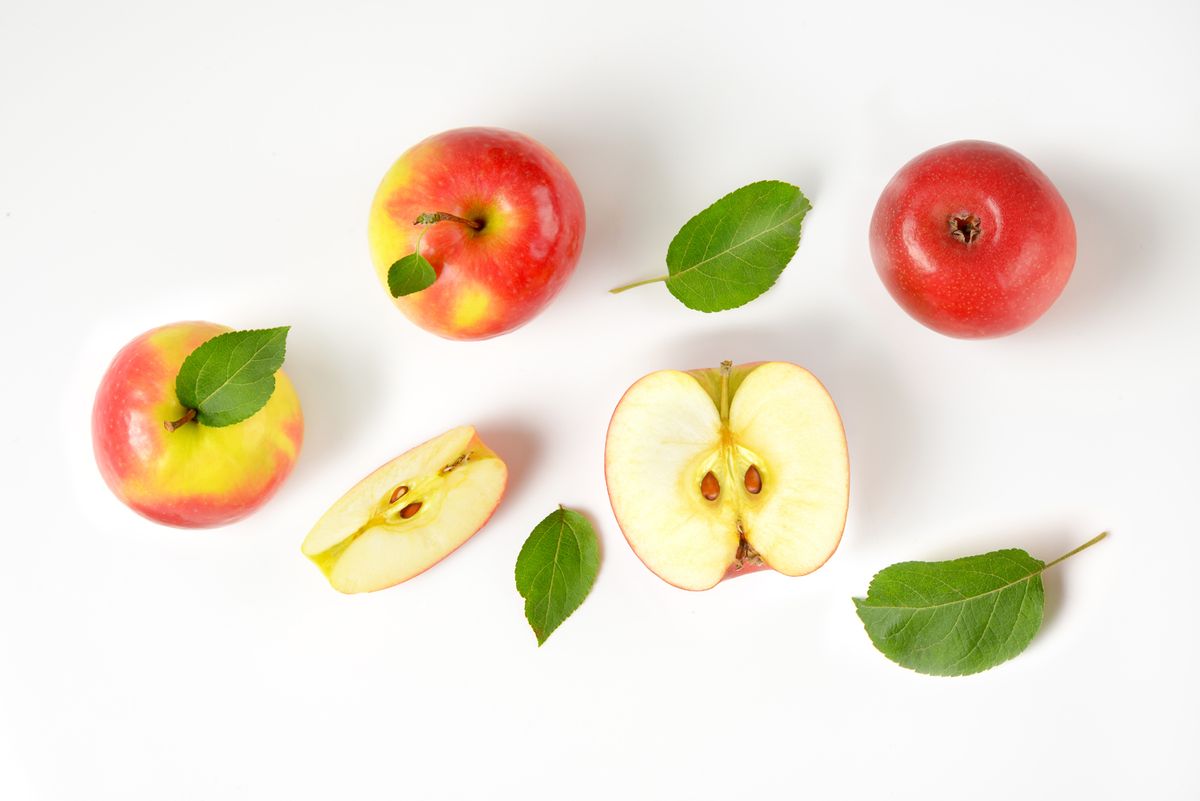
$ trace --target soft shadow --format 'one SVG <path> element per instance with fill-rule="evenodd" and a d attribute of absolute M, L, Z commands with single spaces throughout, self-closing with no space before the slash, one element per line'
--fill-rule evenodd
<path fill-rule="evenodd" d="M 1112 312 L 1133 303 L 1152 286 L 1156 276 L 1147 270 L 1156 264 L 1158 242 L 1169 235 L 1164 225 L 1176 222 L 1158 219 L 1153 212 L 1156 207 L 1153 187 L 1134 174 L 1115 172 L 1112 167 L 1080 162 L 1071 155 L 1064 154 L 1041 164 L 1068 204 L 1076 225 L 1077 241 L 1077 259 L 1073 273 L 1061 296 L 1034 329 L 1046 335 L 1077 336 L 1088 327 L 1109 325 Z"/>
<path fill-rule="evenodd" d="M 511 504 L 524 493 L 527 485 L 531 484 L 542 449 L 541 435 L 536 429 L 524 423 L 505 420 L 482 421 L 476 428 L 479 436 L 504 462 L 508 469 L 508 485 L 505 493 Z"/>
<path fill-rule="evenodd" d="M 692 336 L 667 343 L 661 363 L 687 369 L 718 366 L 724 358 L 739 363 L 768 360 L 790 361 L 807 368 L 822 382 L 835 401 L 846 429 L 850 455 L 850 521 L 856 539 L 874 538 L 887 530 L 908 497 L 922 489 L 909 467 L 922 445 L 923 416 L 916 412 L 896 371 L 869 335 L 849 330 L 841 321 L 830 318 L 813 318 L 777 328 L 738 328 Z"/>
<path fill-rule="evenodd" d="M 584 248 L 576 274 L 563 290 L 563 296 L 594 297 L 616 285 L 663 267 L 660 255 L 646 263 L 646 253 L 665 253 L 666 241 L 658 249 L 646 250 L 656 240 L 654 231 L 665 222 L 661 210 L 670 195 L 660 151 L 663 144 L 658 141 L 652 115 L 645 113 L 639 101 L 608 95 L 608 104 L 591 108 L 586 115 L 567 122 L 557 117 L 547 121 L 544 111 L 537 112 L 535 130 L 569 168 L 582 193 L 586 209 L 587 229 Z M 619 131 L 601 123 L 605 119 L 622 118 Z M 560 307 L 570 302 L 561 300 Z"/>
<path fill-rule="evenodd" d="M 364 364 L 364 355 L 377 352 L 367 330 L 352 326 L 340 326 L 314 318 L 297 320 L 289 339 L 285 369 L 295 385 L 305 418 L 305 437 L 296 471 L 304 470 L 306 464 L 319 464 L 333 457 L 381 412 L 378 408 L 386 395 L 388 404 L 396 402 L 391 388 L 385 393 L 380 379 L 384 372 L 381 365 Z"/>

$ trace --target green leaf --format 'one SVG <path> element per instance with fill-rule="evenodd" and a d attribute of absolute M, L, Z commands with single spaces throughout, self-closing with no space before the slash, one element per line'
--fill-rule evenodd
<path fill-rule="evenodd" d="M 667 256 L 668 275 L 633 283 L 614 289 L 614 293 L 660 280 L 665 282 L 669 291 L 687 307 L 704 312 L 712 312 L 736 308 L 756 298 L 770 288 L 793 257 L 798 247 L 803 219 L 812 206 L 798 187 L 779 181 L 760 181 L 741 188 L 725 196 L 687 222 L 669 245 Z"/>
<path fill-rule="evenodd" d="M 592 587 L 599 568 L 599 549 L 596 535 L 587 520 L 580 514 L 560 506 L 535 527 L 523 546 L 517 559 L 515 577 L 518 591 L 525 600 L 525 615 L 541 646 L 559 625 L 580 606 Z"/>
<path fill-rule="evenodd" d="M 946 676 L 973 674 L 996 666 L 1023 652 L 1038 631 L 1043 617 L 1044 593 L 1041 575 L 1044 570 L 1102 540 L 1107 534 L 1102 534 L 1047 565 L 1021 549 L 1008 549 L 942 562 L 904 562 L 887 567 L 872 578 L 866 598 L 854 598 L 858 615 L 876 648 L 894 662 L 924 674 Z"/>
<path fill-rule="evenodd" d="M 185 408 L 196 411 L 196 421 L 211 427 L 227 426 L 249 418 L 266 404 L 275 388 L 274 374 L 280 369 L 285 357 L 285 342 L 290 326 L 269 329 L 227 332 L 204 342 L 185 359 L 176 378 L 176 393 L 179 401 Z"/>
<path fill-rule="evenodd" d="M 429 262 L 417 251 L 398 260 L 388 270 L 388 283 L 390 291 L 393 297 L 399 297 L 415 293 L 432 286 L 437 277 L 435 270 Z"/>

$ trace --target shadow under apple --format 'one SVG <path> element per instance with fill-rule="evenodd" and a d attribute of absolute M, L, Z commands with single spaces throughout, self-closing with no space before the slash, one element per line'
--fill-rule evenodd
<path fill-rule="evenodd" d="M 485 420 L 475 425 L 479 436 L 504 462 L 508 469 L 508 483 L 505 494 L 505 505 L 515 505 L 515 501 L 523 495 L 527 487 L 533 484 L 542 448 L 541 436 L 535 427 L 523 421 L 501 420 Z"/>

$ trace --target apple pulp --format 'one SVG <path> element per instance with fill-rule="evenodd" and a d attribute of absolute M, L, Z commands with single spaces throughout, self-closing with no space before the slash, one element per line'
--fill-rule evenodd
<path fill-rule="evenodd" d="M 625 394 L 613 414 L 606 441 L 605 470 L 611 504 L 619 524 L 631 547 L 648 568 L 672 585 L 691 590 L 706 590 L 728 577 L 766 567 L 794 577 L 820 568 L 836 549 L 846 522 L 849 488 L 848 452 L 842 423 L 832 399 L 811 372 L 791 363 L 767 362 L 734 367 L 726 361 L 719 370 L 659 371 L 640 379 Z"/>
<path fill-rule="evenodd" d="M 382 466 L 351 489 L 322 516 L 304 540 L 301 551 L 320 568 L 334 588 L 345 593 L 371 592 L 398 584 L 424 572 L 469 539 L 488 521 L 504 494 L 507 481 L 507 465 L 481 441 L 473 427 L 463 425 L 410 450 Z"/>
<path fill-rule="evenodd" d="M 422 291 L 392 299 L 396 306 L 420 327 L 450 339 L 484 339 L 511 331 L 536 315 L 558 293 L 577 264 L 586 232 L 583 198 L 566 167 L 544 146 L 523 134 L 492 128 L 463 128 L 432 136 L 406 151 L 383 178 L 375 196 L 369 217 L 369 238 L 373 263 L 386 290 L 390 265 L 419 248 L 438 276 L 434 284 Z M 458 216 L 476 227 L 446 220 L 426 227 L 413 225 L 418 215 L 442 212 Z"/>
<path fill-rule="evenodd" d="M 305 427 L 299 400 L 291 382 L 282 370 L 275 374 L 275 389 L 266 405 L 250 418 L 233 425 L 213 428 L 192 422 L 169 432 L 163 422 L 178 420 L 186 411 L 175 394 L 175 380 L 182 363 L 195 348 L 230 328 L 206 322 L 182 322 L 153 329 L 134 339 L 117 354 L 100 383 L 93 406 L 92 423 L 94 454 L 103 479 L 118 499 L 138 513 L 154 521 L 179 527 L 209 527 L 227 524 L 245 516 L 266 502 L 290 474 L 301 447 Z"/>

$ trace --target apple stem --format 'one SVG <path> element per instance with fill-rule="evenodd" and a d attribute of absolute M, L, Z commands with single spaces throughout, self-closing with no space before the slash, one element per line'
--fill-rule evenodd
<path fill-rule="evenodd" d="M 1089 548 L 1104 539 L 1108 536 L 1108 532 L 1102 532 L 1102 533 L 1054 560 L 1048 563 L 1043 567 L 1043 571 Z"/>
<path fill-rule="evenodd" d="M 197 415 L 197 410 L 189 408 L 182 417 L 173 421 L 164 421 L 164 428 L 169 432 L 173 432 L 187 424 L 195 419 Z"/>
<path fill-rule="evenodd" d="M 723 424 L 728 422 L 730 404 L 729 393 L 729 379 L 732 367 L 732 360 L 724 360 L 720 366 L 720 417 Z"/>
<path fill-rule="evenodd" d="M 633 282 L 608 290 L 612 294 L 618 294 L 633 288 L 653 283 L 666 281 L 669 277 L 669 274 Z"/>
<path fill-rule="evenodd" d="M 461 224 L 475 230 L 480 230 L 484 227 L 481 221 L 468 219 L 447 212 L 421 213 L 412 224 L 417 225 L 429 225 L 444 221 L 449 221 Z"/>

